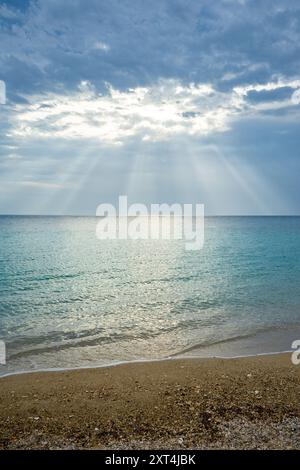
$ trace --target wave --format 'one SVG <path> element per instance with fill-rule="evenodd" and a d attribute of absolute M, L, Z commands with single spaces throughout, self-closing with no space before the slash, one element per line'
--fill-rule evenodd
<path fill-rule="evenodd" d="M 117 344 L 123 342 L 128 342 L 137 340 L 150 340 L 156 337 L 182 328 L 182 322 L 179 322 L 178 324 L 162 328 L 156 331 L 144 331 L 138 334 L 137 334 L 131 330 L 127 333 L 112 333 L 101 335 L 104 331 L 103 327 L 95 330 L 86 330 L 85 332 L 75 333 L 71 332 L 65 333 L 63 339 L 61 333 L 50 333 L 46 335 L 41 335 L 37 337 L 31 337 L 13 340 L 7 343 L 8 356 L 8 360 L 44 353 L 65 350 L 73 348 L 80 348 L 88 346 L 98 346 L 113 343 Z M 25 346 L 28 345 L 32 346 L 32 344 L 40 344 L 40 346 L 27 348 Z M 25 348 L 15 352 L 9 352 L 20 347 L 24 346 Z M 52 343 L 49 343 L 49 338 L 52 338 Z"/>
<path fill-rule="evenodd" d="M 27 338 L 19 338 L 7 344 L 8 361 L 9 360 L 57 352 L 70 349 L 75 349 L 112 344 L 116 345 L 123 343 L 131 343 L 135 341 L 147 341 L 152 340 L 162 335 L 167 335 L 175 331 L 193 327 L 194 322 L 189 321 L 187 322 L 179 322 L 175 325 L 162 328 L 156 331 L 145 331 L 137 333 L 132 330 L 126 332 L 103 334 L 105 330 L 102 328 L 80 331 L 79 333 L 69 332 L 64 333 L 63 339 L 61 333 L 55 332 L 50 334 Z M 300 330 L 300 323 L 291 323 L 283 325 L 282 324 L 259 327 L 251 331 L 247 331 L 220 339 L 206 339 L 200 342 L 195 343 L 187 347 L 166 355 L 164 357 L 177 357 L 198 350 L 202 350 L 209 347 L 240 341 L 255 337 L 260 334 L 278 331 L 283 335 L 282 330 L 290 331 L 294 333 L 298 327 Z M 20 349 L 15 352 L 10 352 L 17 349 Z M 49 343 L 49 339 L 53 340 Z M 36 343 L 36 347 L 32 346 Z"/>
<path fill-rule="evenodd" d="M 300 324 L 298 323 L 279 324 L 267 326 L 259 327 L 254 330 L 250 332 L 241 333 L 221 339 L 213 341 L 204 341 L 200 343 L 196 343 L 173 354 L 169 357 L 177 357 L 196 350 L 203 349 L 213 346 L 218 346 L 224 344 L 232 343 L 251 338 L 254 338 L 261 334 L 267 333 L 278 332 L 282 334 L 282 330 L 289 331 L 293 333 L 295 332 L 297 328 L 300 329 Z"/>

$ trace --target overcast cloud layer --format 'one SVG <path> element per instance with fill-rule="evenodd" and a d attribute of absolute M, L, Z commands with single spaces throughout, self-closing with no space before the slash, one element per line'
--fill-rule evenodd
<path fill-rule="evenodd" d="M 298 182 L 300 171 L 300 2 L 291 0 L 192 0 L 155 0 L 151 2 L 140 0 L 68 0 L 18 1 L 0 1 L 0 78 L 6 85 L 6 104 L 0 104 L 0 213 L 41 213 L 94 214 L 100 202 L 116 202 L 118 194 L 128 194 L 130 202 L 201 202 L 208 214 L 300 214 L 300 186 Z"/>

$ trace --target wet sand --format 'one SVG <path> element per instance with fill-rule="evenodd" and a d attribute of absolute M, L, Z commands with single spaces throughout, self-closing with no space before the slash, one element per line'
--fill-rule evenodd
<path fill-rule="evenodd" d="M 154 362 L 125 364 L 112 367 L 56 372 L 43 372 L 8 376 L 0 379 L 0 449 L 72 449 L 91 448 L 108 449 L 187 448 L 214 449 L 218 448 L 237 449 L 255 448 L 264 449 L 300 449 L 300 366 L 292 365 L 290 353 L 277 355 L 234 359 L 183 359 Z"/>

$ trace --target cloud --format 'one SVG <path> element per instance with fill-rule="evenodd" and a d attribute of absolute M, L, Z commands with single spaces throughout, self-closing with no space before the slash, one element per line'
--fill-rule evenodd
<path fill-rule="evenodd" d="M 202 135 L 215 131 L 224 131 L 227 127 L 227 116 L 233 113 L 231 98 L 224 95 L 214 90 L 212 86 L 207 84 L 196 84 L 182 85 L 178 80 L 162 80 L 151 87 L 139 87 L 123 91 L 118 90 L 108 85 L 106 95 L 98 94 L 89 82 L 82 82 L 77 91 L 67 94 L 52 94 L 26 97 L 30 104 L 16 104 L 11 132 L 14 137 L 57 137 L 69 139 L 76 138 L 97 138 L 102 141 L 116 144 L 122 142 L 126 138 L 138 135 L 144 139 L 152 140 L 169 138 L 175 134 Z"/>
<path fill-rule="evenodd" d="M 293 80 L 281 78 L 276 81 L 258 84 L 260 83 L 249 84 L 245 86 L 234 87 L 234 90 L 237 94 L 243 96 L 247 95 L 251 91 L 261 92 L 266 91 L 272 91 L 287 87 L 295 89 L 300 87 L 300 79 L 295 79 Z"/>
<path fill-rule="evenodd" d="M 260 187 L 250 189 L 264 205 L 279 212 L 281 197 L 293 211 L 299 212 L 298 163 L 300 108 L 300 5 L 298 0 L 218 0 L 155 0 L 151 2 L 136 0 L 11 0 L 0 5 L 0 80 L 6 81 L 7 103 L 0 107 L 0 161 L 1 211 L 40 210 L 43 202 L 45 212 L 61 205 L 60 196 L 64 192 L 64 203 L 75 212 L 93 211 L 100 198 L 110 201 L 130 184 L 137 193 L 172 201 L 191 192 L 210 206 L 211 211 L 256 213 L 257 207 L 241 189 L 249 181 L 261 181 Z M 50 185 L 40 190 L 45 202 L 36 195 L 40 181 Z M 262 188 L 268 179 L 270 190 L 267 195 Z M 219 152 L 209 153 L 206 146 L 214 146 Z M 231 164 L 226 164 L 217 155 L 222 155 Z M 63 185 L 64 189 L 53 187 L 53 183 Z M 71 193 L 76 186 L 78 190 L 77 196 Z M 277 200 L 271 192 L 276 187 Z"/>
<path fill-rule="evenodd" d="M 234 91 L 242 100 L 247 99 L 250 108 L 258 113 L 261 111 L 268 111 L 270 112 L 291 107 L 297 105 L 297 100 L 298 88 L 300 88 L 300 79 L 286 79 L 282 77 L 276 81 L 259 84 L 252 84 L 244 86 L 235 87 Z"/>
<path fill-rule="evenodd" d="M 211 83 L 219 89 L 231 82 L 244 84 L 255 81 L 270 81 L 273 75 L 293 76 L 299 72 L 300 35 L 299 30 L 300 7 L 298 1 L 269 0 L 265 2 L 247 1 L 242 2 L 223 0 L 217 2 L 188 0 L 162 0 L 151 2 L 142 2 L 138 0 L 110 1 L 88 0 L 82 1 L 36 0 L 31 2 L 10 2 L 2 6 L 3 21 L 0 30 L 1 53 L 0 58 L 1 77 L 14 92 L 9 98 L 14 101 L 19 93 L 32 93 L 75 89 L 79 81 L 87 80 L 93 83 L 99 91 L 104 92 L 106 82 L 111 83 L 114 88 L 121 90 L 143 86 L 151 86 L 159 79 L 175 79 L 185 83 Z"/>
<path fill-rule="evenodd" d="M 18 184 L 24 187 L 42 189 L 54 189 L 52 190 L 62 189 L 64 186 L 61 184 L 53 183 L 38 181 L 22 181 L 18 183 Z"/>
<path fill-rule="evenodd" d="M 137 137 L 145 141 L 166 140 L 178 135 L 195 136 L 202 137 L 213 133 L 229 131 L 233 121 L 251 115 L 256 115 L 262 112 L 276 110 L 297 104 L 298 88 L 300 88 L 300 80 L 290 80 L 282 78 L 274 82 L 235 87 L 227 92 L 218 91 L 209 83 L 191 83 L 186 85 L 177 80 L 161 80 L 150 87 L 139 87 L 123 91 L 117 90 L 107 83 L 107 92 L 100 95 L 88 81 L 81 82 L 77 90 L 73 92 L 61 94 L 52 93 L 41 95 L 26 96 L 25 104 L 21 103 L 15 106 L 15 111 L 11 121 L 10 136 L 17 138 L 51 138 L 74 139 L 78 138 L 95 139 L 107 144 L 120 145 L 129 138 Z M 250 100 L 253 93 L 259 95 L 284 90 L 290 90 L 289 95 L 275 95 L 273 99 Z"/>
<path fill-rule="evenodd" d="M 299 105 L 300 103 L 300 88 L 295 91 L 294 91 L 292 95 L 291 100 L 294 105 Z"/>
<path fill-rule="evenodd" d="M 10 20 L 15 18 L 18 16 L 16 12 L 12 9 L 10 8 L 5 4 L 1 5 L 0 6 L 0 17 L 5 18 L 3 19 L 8 19 Z"/>

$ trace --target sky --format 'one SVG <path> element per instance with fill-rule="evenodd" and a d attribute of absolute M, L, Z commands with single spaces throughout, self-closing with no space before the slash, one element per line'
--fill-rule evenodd
<path fill-rule="evenodd" d="M 99 203 L 117 204 L 119 195 L 127 195 L 130 203 L 203 203 L 206 215 L 300 215 L 300 131 L 300 0 L 78 0 L 0 0 L 0 80 L 6 85 L 6 103 L 0 102 L 0 214 L 73 214 L 94 215 Z"/>

